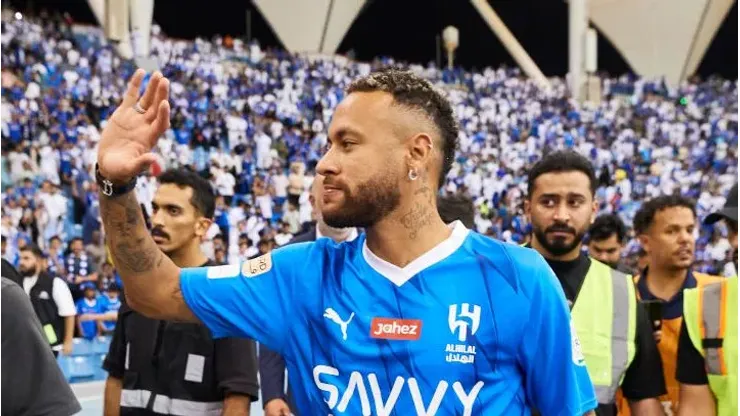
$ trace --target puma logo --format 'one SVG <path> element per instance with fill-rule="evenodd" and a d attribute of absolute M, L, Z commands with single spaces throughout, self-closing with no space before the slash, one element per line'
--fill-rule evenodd
<path fill-rule="evenodd" d="M 342 333 L 343 340 L 346 341 L 347 339 L 347 328 L 349 324 L 353 318 L 355 314 L 351 313 L 350 317 L 345 321 L 341 318 L 337 312 L 331 308 L 327 308 L 324 313 L 324 317 L 339 325 Z"/>

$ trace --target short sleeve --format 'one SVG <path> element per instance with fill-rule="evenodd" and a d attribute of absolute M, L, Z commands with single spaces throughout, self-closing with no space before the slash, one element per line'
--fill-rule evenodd
<path fill-rule="evenodd" d="M 245 337 L 254 339 L 278 351 L 282 351 L 290 320 L 291 312 L 294 305 L 292 289 L 294 271 L 306 265 L 310 250 L 315 243 L 305 243 L 283 247 L 263 256 L 237 264 L 220 266 L 182 269 L 180 279 L 183 296 L 189 308 L 211 331 L 214 338 L 235 337 Z M 321 270 L 312 265 L 311 270 Z"/>
<path fill-rule="evenodd" d="M 61 278 L 55 277 L 53 279 L 52 296 L 57 307 L 59 316 L 66 317 L 75 316 L 77 312 L 77 308 L 74 302 L 69 286 Z"/>
<path fill-rule="evenodd" d="M 705 364 L 705 360 L 701 353 L 696 348 L 691 340 L 686 324 L 684 319 L 681 328 L 678 342 L 677 353 L 676 378 L 681 384 L 700 385 L 704 385 L 708 384 L 708 379 Z"/>
<path fill-rule="evenodd" d="M 586 368 L 585 362 L 577 335 L 571 322 L 570 313 L 561 287 L 553 272 L 539 253 L 534 261 L 518 274 L 526 273 L 531 282 L 529 324 L 521 343 L 519 356 L 525 375 L 527 396 L 531 406 L 544 415 L 581 415 L 597 407 L 597 402 L 594 389 Z"/>

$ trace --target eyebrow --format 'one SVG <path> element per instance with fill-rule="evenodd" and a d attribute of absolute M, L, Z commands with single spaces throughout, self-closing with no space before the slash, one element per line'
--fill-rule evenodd
<path fill-rule="evenodd" d="M 559 198 L 564 196 L 560 194 L 556 193 L 544 193 L 540 195 L 538 199 L 541 198 Z M 563 197 L 567 198 L 577 197 L 586 199 L 586 195 L 578 193 L 570 192 Z"/>
<path fill-rule="evenodd" d="M 334 135 L 336 138 L 340 139 L 347 135 L 351 135 L 356 136 L 359 138 L 363 138 L 364 137 L 360 131 L 351 127 L 347 126 L 344 126 L 337 129 Z M 331 134 L 329 138 L 331 139 Z"/>

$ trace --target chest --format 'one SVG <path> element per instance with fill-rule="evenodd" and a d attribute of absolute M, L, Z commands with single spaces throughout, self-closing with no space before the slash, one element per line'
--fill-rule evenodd
<path fill-rule="evenodd" d="M 484 386 L 517 372 L 517 352 L 525 322 L 516 302 L 512 303 L 510 298 L 519 299 L 510 286 L 491 288 L 480 274 L 472 273 L 468 276 L 452 273 L 421 273 L 399 287 L 377 275 L 371 276 L 350 269 L 323 281 L 319 297 L 303 304 L 299 309 L 301 318 L 296 320 L 288 350 L 289 360 L 308 374 L 312 374 L 315 385 L 324 392 L 329 403 L 363 401 L 363 390 L 371 401 L 373 391 L 389 392 L 413 402 L 423 396 L 425 404 L 433 397 L 465 407 L 465 400 L 472 400 Z"/>

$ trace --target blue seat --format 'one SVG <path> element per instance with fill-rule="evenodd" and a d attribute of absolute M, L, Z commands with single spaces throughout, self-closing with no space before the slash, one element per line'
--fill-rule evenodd
<path fill-rule="evenodd" d="M 90 357 L 93 362 L 94 366 L 94 381 L 101 381 L 107 379 L 107 373 L 102 367 L 104 361 L 107 354 L 97 354 Z"/>
<path fill-rule="evenodd" d="M 68 357 L 69 367 L 69 383 L 88 381 L 92 381 L 95 375 L 94 360 L 95 356 L 72 356 Z"/>
<path fill-rule="evenodd" d="M 93 354 L 93 343 L 89 340 L 82 338 L 74 338 L 73 345 L 72 356 L 84 356 Z"/>
<path fill-rule="evenodd" d="M 103 354 L 103 355 L 108 353 L 111 340 L 111 336 L 98 336 L 92 340 L 92 353 L 95 354 Z"/>

